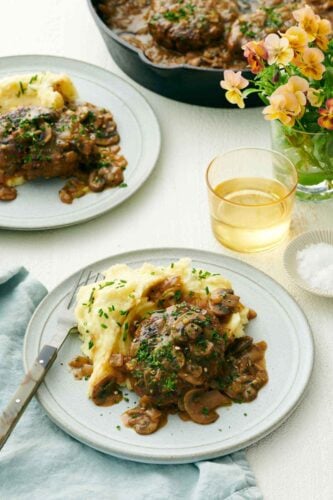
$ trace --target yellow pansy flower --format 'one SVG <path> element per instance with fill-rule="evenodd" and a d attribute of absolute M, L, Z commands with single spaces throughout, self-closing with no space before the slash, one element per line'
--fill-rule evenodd
<path fill-rule="evenodd" d="M 321 19 L 318 24 L 318 29 L 316 35 L 315 41 L 319 48 L 325 51 L 326 51 L 328 47 L 329 37 L 328 39 L 329 36 L 332 32 L 332 26 L 330 21 L 326 19 Z"/>
<path fill-rule="evenodd" d="M 308 43 L 308 36 L 304 29 L 300 27 L 294 26 L 288 29 L 282 36 L 288 39 L 290 48 L 291 48 L 296 52 L 301 52 L 305 50 L 306 47 L 307 49 Z"/>
<path fill-rule="evenodd" d="M 245 108 L 244 99 L 241 90 L 247 87 L 249 83 L 242 75 L 241 71 L 237 72 L 237 73 L 231 70 L 224 70 L 224 80 L 221 81 L 220 84 L 223 89 L 227 90 L 226 94 L 226 98 L 229 102 L 233 104 L 237 104 L 241 108 Z"/>
<path fill-rule="evenodd" d="M 306 6 L 293 12 L 293 16 L 298 23 L 300 28 L 302 28 L 307 34 L 310 42 L 315 40 L 319 25 L 320 17 L 315 14 L 311 7 L 307 5 Z"/>
<path fill-rule="evenodd" d="M 318 120 L 318 124 L 322 127 L 328 130 L 333 131 L 333 98 L 331 98 L 326 101 L 326 107 L 319 110 L 319 112 L 320 116 Z"/>
<path fill-rule="evenodd" d="M 301 117 L 304 113 L 306 102 L 306 97 L 305 92 L 307 92 L 309 88 L 309 84 L 308 81 L 301 77 L 297 76 L 291 76 L 286 84 L 281 86 L 274 92 L 274 95 L 284 94 L 288 93 L 293 94 L 296 98 L 300 106 L 300 108 L 297 113 L 297 118 Z"/>
<path fill-rule="evenodd" d="M 321 64 L 325 57 L 323 53 L 320 49 L 316 48 L 308 48 L 302 53 L 301 57 L 297 61 L 297 65 L 301 71 L 303 75 L 314 80 L 321 80 L 324 73 L 326 69 L 324 65 Z"/>
<path fill-rule="evenodd" d="M 264 108 L 263 112 L 266 120 L 273 120 L 277 119 L 281 121 L 284 125 L 290 126 L 294 126 L 296 119 L 301 117 L 303 115 L 304 109 L 296 95 L 288 90 L 285 85 L 284 88 L 281 87 L 271 95 L 269 99 L 270 105 Z"/>
<path fill-rule="evenodd" d="M 312 106 L 316 107 L 320 107 L 322 103 L 323 99 L 323 96 L 320 89 L 317 89 L 309 88 L 307 92 L 307 96 L 308 100 Z"/>
<path fill-rule="evenodd" d="M 268 64 L 277 64 L 285 66 L 293 59 L 294 55 L 294 51 L 290 48 L 289 44 L 289 40 L 286 38 L 281 38 L 276 34 L 270 34 L 265 38 L 264 43 L 265 49 L 267 50 L 268 56 Z"/>

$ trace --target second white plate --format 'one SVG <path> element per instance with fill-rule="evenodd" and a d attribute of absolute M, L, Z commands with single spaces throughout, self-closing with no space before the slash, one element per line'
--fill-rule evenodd
<path fill-rule="evenodd" d="M 40 56 L 17 56 L 1 58 L 0 78 L 10 75 L 48 71 L 68 74 L 76 86 L 80 99 L 111 110 L 115 118 L 121 139 L 121 149 L 128 162 L 128 166 L 125 172 L 125 182 L 128 187 L 108 189 L 101 193 L 90 193 L 68 205 L 62 203 L 57 193 L 64 183 L 62 179 L 42 180 L 30 182 L 18 188 L 18 198 L 12 202 L 0 202 L 0 228 L 23 230 L 39 230 L 66 226 L 93 219 L 120 204 L 137 191 L 149 176 L 154 167 L 158 157 L 160 148 L 160 132 L 157 120 L 150 106 L 137 90 L 119 77 L 99 67 L 75 60 L 59 57 L 38 55 Z"/>
<path fill-rule="evenodd" d="M 310 377 L 313 363 L 313 342 L 309 326 L 303 312 L 287 292 L 277 283 L 265 274 L 238 260 L 207 252 L 185 249 L 156 249 L 138 251 L 114 256 L 88 266 L 95 272 L 101 271 L 117 263 L 126 263 L 131 266 L 141 266 L 145 261 L 164 266 L 182 257 L 192 257 L 194 267 L 220 273 L 230 279 L 237 294 L 241 296 L 242 302 L 257 311 L 258 317 L 249 324 L 247 331 L 256 341 L 265 340 L 268 345 L 266 358 L 269 382 L 259 393 L 258 398 L 250 404 L 236 404 L 219 410 L 220 418 L 211 425 L 201 426 L 192 422 L 184 422 L 176 415 L 169 416 L 167 425 L 152 435 L 140 436 L 130 429 L 121 426 L 120 416 L 128 407 L 133 407 L 137 396 L 129 391 L 129 402 L 124 401 L 110 408 L 97 407 L 88 399 L 86 381 L 76 381 L 68 367 L 68 362 L 80 353 L 80 341 L 74 336 L 67 339 L 56 361 L 38 392 L 38 399 L 52 420 L 66 432 L 89 446 L 118 457 L 149 463 L 174 464 L 192 462 L 221 456 L 245 447 L 257 441 L 278 427 L 291 413 L 300 401 Z M 43 300 L 30 322 L 25 339 L 24 352 L 25 369 L 31 366 L 42 344 L 47 342 L 53 334 L 56 327 L 59 308 L 78 277 L 77 273 L 64 281 Z"/>

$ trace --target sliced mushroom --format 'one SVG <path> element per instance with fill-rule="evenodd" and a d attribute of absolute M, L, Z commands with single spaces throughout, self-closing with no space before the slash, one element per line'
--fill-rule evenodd
<path fill-rule="evenodd" d="M 78 356 L 70 362 L 69 361 L 69 366 L 74 369 L 73 370 L 75 378 L 81 380 L 79 379 L 85 378 L 91 376 L 93 369 L 92 361 L 87 357 L 85 356 Z"/>
<path fill-rule="evenodd" d="M 61 189 L 59 192 L 59 197 L 62 202 L 67 204 L 71 204 L 72 203 L 74 198 L 72 194 L 71 194 L 65 189 Z"/>
<path fill-rule="evenodd" d="M 4 186 L 0 186 L 0 200 L 3 201 L 10 201 L 14 200 L 17 196 L 17 192 L 15 188 L 11 187 Z"/>
<path fill-rule="evenodd" d="M 93 192 L 102 192 L 106 184 L 106 180 L 103 176 L 99 175 L 98 171 L 94 170 L 90 173 L 88 181 L 89 187 Z"/>
<path fill-rule="evenodd" d="M 232 354 L 230 355 L 237 356 L 242 355 L 245 351 L 249 350 L 253 345 L 253 341 L 252 337 L 247 336 L 243 336 L 243 337 L 236 338 L 229 346 L 226 353 L 227 355 Z"/>
<path fill-rule="evenodd" d="M 98 146 L 108 146 L 112 144 L 113 142 L 113 138 L 111 137 L 96 137 L 95 142 Z"/>
<path fill-rule="evenodd" d="M 91 360 L 86 356 L 77 356 L 76 358 L 69 362 L 69 366 L 73 368 L 81 368 L 86 364 L 92 364 Z"/>
<path fill-rule="evenodd" d="M 190 346 L 190 350 L 193 355 L 199 358 L 203 357 L 207 357 L 212 354 L 212 353 L 214 349 L 214 344 L 202 337 L 202 341 L 197 343 Z"/>
<path fill-rule="evenodd" d="M 132 427 L 138 434 L 145 435 L 151 434 L 156 431 L 159 427 L 162 415 L 160 411 L 155 408 L 151 407 L 147 408 L 140 407 L 136 407 L 125 412 L 122 416 L 122 422 L 128 427 Z"/>
<path fill-rule="evenodd" d="M 104 178 L 106 183 L 106 185 L 110 187 L 119 185 L 124 179 L 123 171 L 121 168 L 112 166 L 110 167 L 103 167 L 98 170 L 98 175 Z"/>
<path fill-rule="evenodd" d="M 249 309 L 247 316 L 247 317 L 249 321 L 257 317 L 257 314 L 255 310 L 251 309 Z"/>
<path fill-rule="evenodd" d="M 186 360 L 185 361 L 185 357 L 182 351 L 177 349 L 173 349 L 173 354 L 175 358 L 177 366 L 177 369 L 181 369 L 185 364 Z"/>
<path fill-rule="evenodd" d="M 45 144 L 49 142 L 52 139 L 53 133 L 51 126 L 47 123 L 44 123 L 43 127 L 41 131 L 41 139 Z"/>
<path fill-rule="evenodd" d="M 202 389 L 194 389 L 187 392 L 184 397 L 184 408 L 194 422 L 204 425 L 212 423 L 217 420 L 218 414 L 214 410 L 220 406 L 230 405 L 231 401 L 217 390 L 206 391 Z"/>
<path fill-rule="evenodd" d="M 231 314 L 234 310 L 239 304 L 240 297 L 235 296 L 232 289 L 220 289 L 213 292 L 209 300 L 209 306 L 211 310 L 216 316 L 221 317 Z"/>
<path fill-rule="evenodd" d="M 165 301 L 169 299 L 173 299 L 177 291 L 181 292 L 181 278 L 178 276 L 172 276 L 174 277 L 167 278 L 161 281 L 149 289 L 148 294 L 148 299 L 152 301 L 157 303 L 160 301 Z"/>
<path fill-rule="evenodd" d="M 187 364 L 185 367 L 178 375 L 181 379 L 188 383 L 192 385 L 196 385 L 197 386 L 202 385 L 203 381 L 202 374 L 203 371 L 201 365 Z"/>
<path fill-rule="evenodd" d="M 188 339 L 195 340 L 203 331 L 202 327 L 195 322 L 204 321 L 206 316 L 198 313 L 187 313 L 181 315 L 176 321 L 171 331 L 172 338 L 176 341 L 181 343 L 188 342 Z"/>
<path fill-rule="evenodd" d="M 89 114 L 89 108 L 86 106 L 82 106 L 80 107 L 79 120 L 81 123 L 85 121 Z"/>
<path fill-rule="evenodd" d="M 122 394 L 117 385 L 113 376 L 106 376 L 101 380 L 94 386 L 92 394 L 92 398 L 95 404 L 99 406 L 110 406 L 119 402 L 122 398 Z"/>

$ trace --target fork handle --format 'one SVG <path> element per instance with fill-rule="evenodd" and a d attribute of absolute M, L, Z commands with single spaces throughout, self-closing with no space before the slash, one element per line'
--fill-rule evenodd
<path fill-rule="evenodd" d="M 57 356 L 57 348 L 49 345 L 44 345 L 28 373 L 26 375 L 2 414 L 0 416 L 0 450 L 4 445 L 31 400 L 42 382 L 46 374 L 53 363 Z"/>

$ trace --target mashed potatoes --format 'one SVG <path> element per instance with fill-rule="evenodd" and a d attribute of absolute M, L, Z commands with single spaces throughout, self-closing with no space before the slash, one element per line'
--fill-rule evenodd
<path fill-rule="evenodd" d="M 74 101 L 77 96 L 77 92 L 73 83 L 67 75 L 63 74 L 56 74 L 49 72 L 29 74 L 15 75 L 0 80 L 0 112 L 5 113 L 20 106 L 29 106 L 46 107 L 56 109 L 60 109 L 68 102 Z"/>
<path fill-rule="evenodd" d="M 170 294 L 179 302 L 185 297 L 190 297 L 198 303 L 205 302 L 214 290 L 232 288 L 230 282 L 218 274 L 213 274 L 204 270 L 193 269 L 191 259 L 182 259 L 165 267 L 156 266 L 146 263 L 141 268 L 133 269 L 124 264 L 114 265 L 104 273 L 106 278 L 98 283 L 82 287 L 78 294 L 75 314 L 77 319 L 79 333 L 83 342 L 82 351 L 93 363 L 93 372 L 89 380 L 89 395 L 91 396 L 94 388 L 102 380 L 113 375 L 117 377 L 116 371 L 110 364 L 110 356 L 114 353 L 125 355 L 129 353 L 130 344 L 135 321 L 140 320 L 150 312 L 163 307 L 153 291 L 163 283 L 170 282 L 170 287 L 164 290 L 170 300 Z M 239 311 L 231 314 L 225 326 L 226 335 L 237 337 L 244 335 L 244 327 L 248 320 L 249 309 L 240 304 Z"/>

